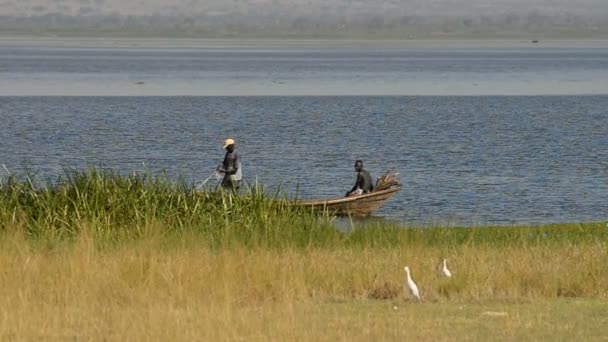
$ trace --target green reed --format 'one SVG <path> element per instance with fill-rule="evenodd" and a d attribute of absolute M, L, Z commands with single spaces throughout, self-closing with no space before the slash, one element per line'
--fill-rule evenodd
<path fill-rule="evenodd" d="M 0 229 L 17 226 L 22 227 L 28 236 L 43 238 L 67 238 L 77 235 L 83 229 L 93 229 L 96 235 L 113 238 L 135 237 L 147 234 L 153 225 L 161 228 L 163 234 L 188 230 L 200 233 L 211 241 L 224 241 L 229 237 L 243 243 L 266 242 L 278 244 L 283 240 L 295 239 L 310 240 L 309 234 L 317 234 L 315 230 L 335 234 L 328 221 L 292 206 L 288 200 L 277 197 L 269 198 L 260 186 L 254 186 L 248 193 L 238 196 L 229 191 L 196 191 L 195 187 L 183 182 L 172 182 L 164 177 L 135 173 L 124 177 L 108 171 L 92 169 L 84 171 L 69 170 L 56 180 L 43 185 L 36 182 L 30 177 L 10 177 L 0 182 Z"/>
<path fill-rule="evenodd" d="M 195 187 L 183 181 L 173 182 L 162 176 L 155 176 L 144 173 L 135 173 L 125 176 L 105 170 L 91 169 L 85 171 L 67 170 L 54 181 L 39 183 L 29 176 L 12 176 L 0 180 L 0 230 L 6 231 L 20 229 L 30 238 L 48 240 L 71 239 L 84 231 L 103 241 L 119 241 L 139 238 L 155 234 L 167 237 L 189 234 L 199 243 L 217 247 L 234 245 L 281 248 L 292 247 L 332 247 L 394 248 L 415 245 L 446 247 L 469 245 L 507 246 L 512 245 L 534 245 L 550 243 L 576 243 L 608 239 L 608 228 L 605 223 L 570 224 L 536 227 L 413 228 L 383 221 L 360 226 L 355 220 L 347 233 L 336 228 L 331 215 L 314 213 L 293 206 L 291 201 L 278 193 L 268 196 L 262 187 L 256 184 L 246 194 L 237 195 L 229 191 L 197 191 Z"/>

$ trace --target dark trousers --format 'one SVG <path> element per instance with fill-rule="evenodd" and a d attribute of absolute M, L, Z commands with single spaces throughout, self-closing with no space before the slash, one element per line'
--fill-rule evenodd
<path fill-rule="evenodd" d="M 232 181 L 229 177 L 226 177 L 222 180 L 221 185 L 224 189 L 232 189 L 230 190 L 238 191 L 240 187 L 241 183 L 241 180 Z"/>

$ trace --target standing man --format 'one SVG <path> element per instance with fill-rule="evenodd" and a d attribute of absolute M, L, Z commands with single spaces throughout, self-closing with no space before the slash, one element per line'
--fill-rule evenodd
<path fill-rule="evenodd" d="M 242 177 L 242 172 L 241 167 L 240 158 L 235 151 L 235 141 L 229 138 L 225 140 L 224 144 L 224 148 L 226 152 L 223 162 L 217 169 L 218 173 L 223 174 L 223 179 L 221 183 L 222 187 L 237 191 L 239 189 Z"/>
<path fill-rule="evenodd" d="M 351 191 L 347 192 L 346 195 L 347 196 L 361 195 L 362 194 L 371 192 L 373 189 L 373 185 L 371 176 L 369 172 L 363 168 L 363 164 L 362 160 L 356 160 L 354 167 L 356 172 L 357 172 L 357 176 L 356 181 Z"/>

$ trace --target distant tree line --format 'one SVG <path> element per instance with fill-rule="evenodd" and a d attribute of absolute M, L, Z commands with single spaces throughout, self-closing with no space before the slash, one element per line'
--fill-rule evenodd
<path fill-rule="evenodd" d="M 219 15 L 175 16 L 169 15 L 127 16 L 118 14 L 106 15 L 83 15 L 73 16 L 61 14 L 48 14 L 25 17 L 0 16 L 0 34 L 19 34 L 98 35 L 132 35 L 202 37 L 240 37 L 341 38 L 361 37 L 368 38 L 390 38 L 407 39 L 441 37 L 525 37 L 529 36 L 548 37 L 608 37 L 608 18 L 600 17 L 584 17 L 567 13 L 554 16 L 549 16 L 536 11 L 521 14 L 517 13 L 509 13 L 500 15 L 440 16 L 360 14 L 356 15 L 343 15 L 329 13 L 313 16 L 290 14 L 278 15 L 272 12 L 254 11 L 247 14 L 228 13 Z"/>

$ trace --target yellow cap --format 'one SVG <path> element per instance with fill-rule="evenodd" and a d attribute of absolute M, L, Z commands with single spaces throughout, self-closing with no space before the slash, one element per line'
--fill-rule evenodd
<path fill-rule="evenodd" d="M 224 143 L 224 148 L 229 147 L 227 146 L 231 145 L 235 144 L 235 141 L 233 139 L 229 138 L 230 139 L 226 139 Z"/>

